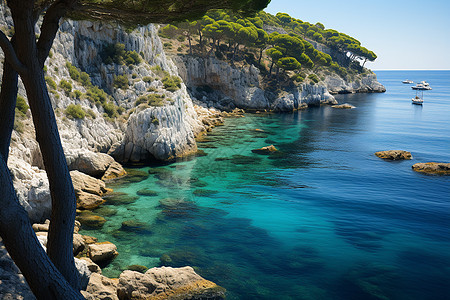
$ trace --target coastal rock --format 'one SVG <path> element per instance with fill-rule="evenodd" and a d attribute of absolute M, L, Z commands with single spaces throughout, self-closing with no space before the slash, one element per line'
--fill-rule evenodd
<path fill-rule="evenodd" d="M 343 104 L 335 105 L 330 106 L 333 108 L 342 109 L 352 109 L 356 108 L 356 107 L 350 104 L 346 103 Z"/>
<path fill-rule="evenodd" d="M 427 163 L 417 163 L 412 166 L 412 169 L 417 172 L 440 175 L 450 175 L 450 163 L 429 162 Z"/>
<path fill-rule="evenodd" d="M 127 175 L 127 172 L 123 169 L 122 165 L 116 162 L 111 163 L 108 168 L 104 173 L 101 179 L 101 180 L 106 181 L 116 179 L 123 177 Z"/>
<path fill-rule="evenodd" d="M 85 260 L 77 259 L 79 258 L 74 258 L 75 262 L 75 265 L 80 275 L 80 281 L 81 289 L 85 290 L 87 286 L 92 273 L 89 269 L 88 266 L 87 262 Z"/>
<path fill-rule="evenodd" d="M 111 279 L 97 273 L 92 273 L 90 277 L 89 282 L 86 289 L 87 294 L 87 298 L 92 297 L 91 299 L 102 300 L 119 300 L 117 295 L 117 291 L 118 279 Z"/>
<path fill-rule="evenodd" d="M 364 75 L 358 75 L 351 81 L 347 81 L 336 75 L 329 75 L 325 77 L 324 83 L 328 90 L 332 94 L 336 94 L 359 93 L 380 93 L 386 91 L 385 87 L 377 81 L 377 78 L 375 74 L 368 74 Z"/>
<path fill-rule="evenodd" d="M 114 259 L 118 254 L 116 245 L 110 242 L 99 242 L 101 243 L 96 243 L 88 245 L 89 254 L 89 258 L 94 262 L 97 263 L 101 263 L 103 264 L 108 263 Z"/>
<path fill-rule="evenodd" d="M 32 293 L 24 277 L 20 272 L 18 268 L 13 261 L 7 251 L 0 238 L 0 299 L 17 300 L 35 300 L 36 298 Z"/>
<path fill-rule="evenodd" d="M 162 267 L 160 268 L 154 268 L 150 269 L 144 274 L 138 272 L 125 270 L 119 277 L 119 283 L 117 291 L 120 300 L 137 299 L 135 300 L 144 299 L 224 299 L 225 295 L 225 290 L 214 283 L 203 278 L 194 272 L 191 267 L 178 268 Z"/>
<path fill-rule="evenodd" d="M 73 249 L 74 255 L 76 255 L 80 252 L 83 251 L 86 245 L 86 243 L 82 235 L 80 234 L 74 234 L 73 237 Z"/>
<path fill-rule="evenodd" d="M 388 150 L 386 151 L 379 151 L 374 154 L 377 156 L 377 157 L 389 160 L 408 160 L 412 159 L 412 156 L 410 152 L 402 150 Z"/>
<path fill-rule="evenodd" d="M 66 154 L 66 160 L 70 171 L 71 170 L 77 170 L 88 175 L 95 177 L 101 177 L 112 163 L 114 163 L 114 159 L 110 155 L 103 153 L 97 153 L 90 151 L 83 151 L 72 151 Z"/>
<path fill-rule="evenodd" d="M 46 219 L 50 218 L 51 212 L 51 198 L 49 188 L 49 184 L 46 172 L 35 167 L 23 160 L 10 155 L 8 161 L 8 165 L 13 182 L 15 190 L 19 200 L 19 203 L 24 207 L 27 212 L 31 222 L 42 222 Z"/>
<path fill-rule="evenodd" d="M 82 192 L 78 192 L 76 196 L 77 200 L 77 208 L 83 209 L 90 210 L 94 209 L 99 206 L 105 202 L 106 201 L 99 196 L 98 195 L 85 192 L 81 191 Z"/>
<path fill-rule="evenodd" d="M 266 146 L 259 149 L 255 149 L 251 151 L 254 153 L 261 154 L 265 155 L 270 154 L 279 150 L 273 145 L 269 145 L 271 146 Z"/>
<path fill-rule="evenodd" d="M 82 260 L 86 261 L 86 265 L 91 273 L 96 273 L 101 274 L 102 272 L 101 268 L 90 259 L 91 258 L 85 257 L 81 257 L 80 260 Z"/>
<path fill-rule="evenodd" d="M 101 196 L 108 191 L 103 181 L 83 173 L 75 170 L 76 171 L 70 171 L 70 173 L 75 191 L 76 193 L 85 192 Z"/>

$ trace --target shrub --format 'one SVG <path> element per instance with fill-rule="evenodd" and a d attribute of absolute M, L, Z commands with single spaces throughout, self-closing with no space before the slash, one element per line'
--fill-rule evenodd
<path fill-rule="evenodd" d="M 80 81 L 80 77 L 81 75 L 79 70 L 69 62 L 66 62 L 66 66 L 68 70 L 69 74 L 72 79 L 76 81 Z"/>
<path fill-rule="evenodd" d="M 87 87 L 92 85 L 89 74 L 88 74 L 85 72 L 81 72 L 80 75 L 80 81 L 83 85 L 83 86 Z"/>
<path fill-rule="evenodd" d="M 18 109 L 21 113 L 25 115 L 29 108 L 26 101 L 22 96 L 18 95 L 17 98 L 16 105 L 16 109 Z"/>
<path fill-rule="evenodd" d="M 101 89 L 96 86 L 89 87 L 86 93 L 87 99 L 94 103 L 98 104 L 102 104 L 106 103 L 109 97 L 109 95 Z"/>
<path fill-rule="evenodd" d="M 13 128 L 16 132 L 23 133 L 24 131 L 24 123 L 23 125 L 22 118 L 24 117 L 22 112 L 20 112 L 16 107 L 15 112 L 15 116 L 14 121 Z"/>
<path fill-rule="evenodd" d="M 74 93 L 75 98 L 80 99 L 81 95 L 82 97 L 82 92 L 78 90 L 75 90 Z"/>
<path fill-rule="evenodd" d="M 115 105 L 112 102 L 108 102 L 102 105 L 102 106 L 107 116 L 111 118 L 117 117 L 117 110 Z"/>
<path fill-rule="evenodd" d="M 181 35 L 177 37 L 177 40 L 180 42 L 184 42 L 185 40 L 185 36 Z"/>
<path fill-rule="evenodd" d="M 318 83 L 319 81 L 319 79 L 316 74 L 310 74 L 309 76 L 308 74 L 308 79 L 312 80 L 314 83 Z"/>
<path fill-rule="evenodd" d="M 88 116 L 89 117 L 93 119 L 96 119 L 97 116 L 95 112 L 91 109 L 88 109 L 90 110 L 86 110 L 88 111 L 86 112 Z"/>
<path fill-rule="evenodd" d="M 117 108 L 117 113 L 120 115 L 122 115 L 125 111 L 127 109 L 123 108 L 125 107 L 119 106 Z"/>
<path fill-rule="evenodd" d="M 168 42 L 167 42 L 163 44 L 164 47 L 168 49 L 172 49 L 172 43 Z"/>
<path fill-rule="evenodd" d="M 66 108 L 65 112 L 68 117 L 74 119 L 82 119 L 84 118 L 86 114 L 80 105 L 77 105 L 71 104 Z"/>
<path fill-rule="evenodd" d="M 157 117 L 153 116 L 152 117 L 151 123 L 155 125 L 156 126 L 160 125 L 159 124 L 159 119 Z"/>
<path fill-rule="evenodd" d="M 45 80 L 48 86 L 51 90 L 55 90 L 57 89 L 57 85 L 54 80 L 50 77 L 49 76 L 45 76 Z"/>
<path fill-rule="evenodd" d="M 65 91 L 66 95 L 70 95 L 68 94 L 72 91 L 72 87 L 71 83 L 63 79 L 63 80 L 60 81 L 59 85 L 62 90 Z"/>
<path fill-rule="evenodd" d="M 167 76 L 162 79 L 162 82 L 166 90 L 173 92 L 181 88 L 181 79 L 177 76 Z"/>
<path fill-rule="evenodd" d="M 128 83 L 128 77 L 125 75 L 114 76 L 114 87 L 122 89 L 124 89 L 128 88 L 129 84 Z"/>
<path fill-rule="evenodd" d="M 148 76 L 144 76 L 142 79 L 144 82 L 148 83 L 152 82 L 153 78 L 152 80 L 152 77 Z"/>
<path fill-rule="evenodd" d="M 100 55 L 104 63 L 107 64 L 115 63 L 118 64 L 135 65 L 141 63 L 142 59 L 136 51 L 125 51 L 125 45 L 120 43 L 115 44 L 110 44 L 105 46 L 102 51 Z"/>
<path fill-rule="evenodd" d="M 136 100 L 135 105 L 136 106 L 138 106 L 143 103 L 146 103 L 148 100 L 146 96 L 141 96 Z"/>
<path fill-rule="evenodd" d="M 133 79 L 137 78 L 137 74 L 135 73 L 133 73 L 132 76 Z"/>
<path fill-rule="evenodd" d="M 149 94 L 147 97 L 148 101 L 148 105 L 153 106 L 163 106 L 164 104 L 164 100 L 162 100 L 166 97 L 163 95 L 153 94 Z"/>

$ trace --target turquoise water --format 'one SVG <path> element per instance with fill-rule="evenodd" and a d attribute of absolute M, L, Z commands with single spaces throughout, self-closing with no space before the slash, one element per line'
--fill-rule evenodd
<path fill-rule="evenodd" d="M 131 196 L 143 188 L 153 191 L 150 196 L 138 196 L 129 200 L 129 204 L 107 205 L 98 212 L 108 219 L 101 230 L 83 230 L 84 234 L 93 235 L 116 244 L 120 255 L 103 273 L 108 276 L 116 276 L 129 265 L 138 264 L 149 267 L 164 265 L 177 267 L 191 265 L 203 276 L 226 288 L 230 299 L 450 299 L 450 177 L 425 175 L 413 172 L 410 167 L 417 162 L 439 161 L 450 162 L 450 71 L 378 71 L 378 79 L 388 88 L 385 94 L 339 95 L 337 100 L 355 105 L 357 109 L 345 110 L 323 107 L 290 114 L 248 115 L 244 118 L 227 119 L 224 126 L 216 128 L 199 146 L 207 155 L 169 165 L 141 168 L 150 176 L 141 182 L 122 183 L 114 188 Z M 427 80 L 434 89 L 424 93 L 424 106 L 412 106 L 410 100 L 415 94 L 402 80 L 409 78 L 415 81 Z M 411 151 L 414 159 L 410 161 L 388 162 L 373 156 L 374 151 L 400 149 Z M 274 143 L 280 151 L 270 156 L 255 155 L 250 150 Z M 121 223 L 128 220 L 140 221 L 127 227 Z"/>

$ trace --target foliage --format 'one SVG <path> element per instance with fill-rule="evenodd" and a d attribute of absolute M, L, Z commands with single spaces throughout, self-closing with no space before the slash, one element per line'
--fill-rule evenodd
<path fill-rule="evenodd" d="M 308 79 L 312 80 L 314 83 L 318 83 L 319 81 L 319 79 L 316 74 L 310 74 L 309 76 L 308 74 Z"/>
<path fill-rule="evenodd" d="M 69 82 L 63 79 L 62 79 L 59 84 L 59 87 L 64 91 L 67 96 L 69 95 L 72 90 L 72 84 Z"/>
<path fill-rule="evenodd" d="M 82 119 L 84 118 L 86 114 L 81 105 L 69 104 L 71 105 L 68 105 L 65 111 L 65 114 L 69 117 L 73 119 Z"/>
<path fill-rule="evenodd" d="M 125 51 L 125 45 L 120 43 L 114 44 L 109 44 L 105 46 L 100 54 L 102 59 L 105 64 L 110 64 L 115 63 L 115 64 L 131 66 L 141 64 L 142 60 L 141 56 L 135 51 Z"/>
<path fill-rule="evenodd" d="M 55 90 L 57 89 L 57 85 L 55 81 L 50 77 L 49 76 L 45 76 L 45 80 L 48 86 L 51 90 Z"/>
<path fill-rule="evenodd" d="M 114 81 L 113 84 L 115 88 L 126 89 L 129 87 L 128 77 L 125 75 L 119 75 L 114 77 Z"/>
<path fill-rule="evenodd" d="M 81 75 L 79 70 L 69 62 L 66 62 L 66 66 L 68 70 L 69 74 L 72 79 L 76 81 L 80 81 L 80 79 Z"/>
<path fill-rule="evenodd" d="M 17 109 L 22 113 L 25 115 L 29 108 L 27 102 L 22 96 L 18 95 L 17 97 L 16 104 L 16 109 Z"/>
<path fill-rule="evenodd" d="M 177 76 L 169 76 L 171 75 L 164 77 L 162 80 L 163 85 L 166 90 L 173 92 L 181 88 L 181 78 L 180 78 Z"/>
<path fill-rule="evenodd" d="M 156 126 L 160 125 L 159 124 L 159 120 L 156 116 L 152 116 L 152 118 L 151 123 L 155 125 Z"/>

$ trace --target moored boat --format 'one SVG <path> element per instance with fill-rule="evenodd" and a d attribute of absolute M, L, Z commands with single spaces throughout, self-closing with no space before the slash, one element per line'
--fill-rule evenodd
<path fill-rule="evenodd" d="M 411 84 L 414 82 L 411 80 L 407 80 L 409 79 L 402 81 L 402 83 L 407 84 Z"/>

